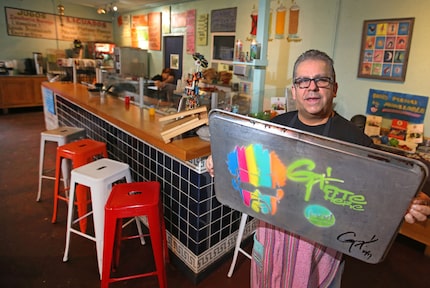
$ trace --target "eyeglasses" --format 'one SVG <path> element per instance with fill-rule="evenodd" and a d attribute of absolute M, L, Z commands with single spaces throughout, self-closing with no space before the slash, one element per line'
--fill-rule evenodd
<path fill-rule="evenodd" d="M 318 88 L 325 88 L 329 87 L 329 85 L 333 83 L 333 80 L 329 77 L 319 77 L 315 78 L 296 78 L 294 82 L 294 84 L 300 88 L 301 89 L 309 88 L 310 85 L 313 80 L 315 84 Z"/>

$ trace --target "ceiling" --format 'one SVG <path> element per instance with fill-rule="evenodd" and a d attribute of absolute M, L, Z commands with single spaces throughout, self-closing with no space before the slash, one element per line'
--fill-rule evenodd
<path fill-rule="evenodd" d="M 133 11 L 135 10 L 151 8 L 166 5 L 168 5 L 193 1 L 191 0 L 132 0 L 60 0 L 64 5 L 68 2 L 73 4 L 85 6 L 92 7 L 96 9 L 100 7 L 105 8 L 111 4 L 115 4 L 118 8 L 118 12 L 121 13 Z"/>

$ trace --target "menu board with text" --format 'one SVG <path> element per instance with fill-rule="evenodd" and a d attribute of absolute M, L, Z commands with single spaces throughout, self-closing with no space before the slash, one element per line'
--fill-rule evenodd
<path fill-rule="evenodd" d="M 7 27 L 7 32 L 9 36 L 14 36 L 60 40 L 67 41 L 72 41 L 75 39 L 79 39 L 84 42 L 95 41 L 100 41 L 113 42 L 113 33 L 112 22 L 75 17 L 67 16 L 61 16 L 53 14 L 16 8 L 5 7 Z"/>

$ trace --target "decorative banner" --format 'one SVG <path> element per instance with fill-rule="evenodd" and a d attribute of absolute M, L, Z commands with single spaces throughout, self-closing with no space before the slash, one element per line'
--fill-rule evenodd
<path fill-rule="evenodd" d="M 276 18 L 275 37 L 277 39 L 282 39 L 284 38 L 285 28 L 286 11 L 286 7 L 281 3 L 279 7 L 276 10 Z"/>
<path fill-rule="evenodd" d="M 161 50 L 161 13 L 159 12 L 148 13 L 149 34 L 149 50 Z"/>
<path fill-rule="evenodd" d="M 196 11 L 195 9 L 193 10 L 189 10 L 187 11 L 186 30 L 186 52 L 189 54 L 193 54 L 195 51 L 195 25 Z"/>
<path fill-rule="evenodd" d="M 52 14 L 28 10 L 5 7 L 8 36 L 15 36 L 36 38 L 51 39 L 66 41 L 72 41 L 79 38 L 82 42 L 97 41 L 102 41 L 113 42 L 113 33 L 112 22 L 96 20 Z"/>
<path fill-rule="evenodd" d="M 254 6 L 250 16 L 251 18 L 251 29 L 250 33 L 251 37 L 255 37 L 257 33 L 258 16 L 258 12 L 255 8 L 255 6 Z"/>
<path fill-rule="evenodd" d="M 366 112 L 367 114 L 372 115 L 380 116 L 384 118 L 404 120 L 409 122 L 418 124 L 424 122 L 424 119 L 428 101 L 428 97 L 392 92 L 370 89 L 369 91 L 368 102 Z"/>
<path fill-rule="evenodd" d="M 208 14 L 203 14 L 198 16 L 197 25 L 197 45 L 200 46 L 207 46 L 208 44 Z"/>

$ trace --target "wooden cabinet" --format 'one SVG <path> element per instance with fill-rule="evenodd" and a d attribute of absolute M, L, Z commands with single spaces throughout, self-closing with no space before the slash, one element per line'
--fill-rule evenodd
<path fill-rule="evenodd" d="M 43 102 L 41 90 L 41 83 L 46 80 L 46 76 L 5 76 L 0 78 L 0 108 L 4 109 L 22 107 L 43 106 Z"/>
<path fill-rule="evenodd" d="M 427 221 L 423 222 L 418 222 L 414 224 L 409 224 L 405 222 L 402 225 L 400 229 L 400 234 L 402 234 L 408 237 L 426 245 L 425 251 L 425 255 L 430 257 L 430 221 L 428 218 Z"/>

